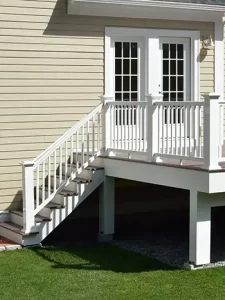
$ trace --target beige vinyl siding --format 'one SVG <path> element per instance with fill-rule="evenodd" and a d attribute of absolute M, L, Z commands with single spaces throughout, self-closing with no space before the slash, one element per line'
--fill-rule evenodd
<path fill-rule="evenodd" d="M 139 19 L 69 16 L 66 12 L 66 0 L 0 0 L 0 210 L 11 209 L 19 205 L 21 198 L 21 167 L 19 163 L 23 160 L 28 160 L 35 157 L 100 102 L 99 97 L 104 91 L 104 31 L 106 26 L 124 26 L 156 28 L 187 29 L 200 30 L 202 34 L 213 33 L 214 28 L 212 23 L 168 21 Z M 213 71 L 214 61 L 214 51 L 201 52 L 201 93 L 213 91 L 214 81 Z"/>

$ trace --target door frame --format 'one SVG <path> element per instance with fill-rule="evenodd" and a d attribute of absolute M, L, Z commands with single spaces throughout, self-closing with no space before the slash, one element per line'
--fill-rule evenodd
<path fill-rule="evenodd" d="M 105 27 L 105 74 L 104 78 L 105 84 L 105 95 L 109 96 L 114 97 L 114 61 L 112 58 L 114 54 L 114 49 L 111 42 L 117 38 L 123 38 L 127 39 L 129 37 L 140 37 L 144 38 L 146 43 L 145 56 L 147 60 L 145 71 L 145 94 L 155 93 L 159 93 L 156 88 L 158 86 L 158 82 L 160 82 L 160 74 L 158 66 L 152 66 L 149 56 L 153 56 L 154 57 L 158 55 L 160 51 L 156 52 L 156 47 L 152 47 L 154 43 L 155 45 L 159 43 L 159 37 L 165 37 L 190 38 L 190 51 L 191 59 L 190 57 L 191 66 L 190 64 L 191 80 L 191 101 L 200 101 L 200 75 L 199 77 L 200 69 L 200 31 L 196 30 L 185 30 L 163 29 L 130 28 L 118 27 Z M 150 68 L 154 68 L 155 72 L 154 77 L 146 71 Z"/>

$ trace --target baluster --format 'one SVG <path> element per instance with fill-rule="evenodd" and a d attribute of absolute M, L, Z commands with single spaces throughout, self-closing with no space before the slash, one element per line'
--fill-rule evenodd
<path fill-rule="evenodd" d="M 189 122 L 187 123 L 189 126 L 189 149 L 188 156 L 191 157 L 191 147 L 192 131 L 192 121 L 193 121 L 191 116 L 192 108 L 193 107 L 188 106 L 188 114 Z"/>
<path fill-rule="evenodd" d="M 185 111 L 184 116 L 184 155 L 187 156 L 187 107 L 184 107 L 184 113 Z"/>
<path fill-rule="evenodd" d="M 146 129 L 145 125 L 146 127 L 146 122 L 145 118 L 146 112 L 146 106 L 143 106 L 142 109 L 142 141 L 143 143 L 142 148 L 144 152 L 146 151 L 145 146 L 145 141 Z"/>
<path fill-rule="evenodd" d="M 57 157 L 56 153 L 57 155 L 57 150 L 55 150 L 54 155 L 54 193 L 56 190 L 56 176 L 57 170 L 56 163 Z"/>
<path fill-rule="evenodd" d="M 100 113 L 98 113 L 97 116 L 98 128 L 97 143 L 97 151 L 101 150 L 100 149 Z M 110 148 L 111 146 L 112 140 L 112 136 L 111 134 L 110 143 Z"/>
<path fill-rule="evenodd" d="M 138 108 L 137 105 L 135 110 L 136 112 L 136 120 L 135 135 L 136 135 L 135 138 L 135 150 L 138 151 L 138 125 L 139 119 L 138 121 L 139 117 L 138 112 Z"/>
<path fill-rule="evenodd" d="M 128 150 L 127 145 L 127 132 L 128 128 L 127 119 L 127 106 L 125 106 L 124 109 L 124 115 L 125 113 L 124 118 L 124 124 L 125 122 L 124 129 L 124 146 L 125 148 L 123 149 Z"/>
<path fill-rule="evenodd" d="M 136 106 L 132 105 L 132 150 L 136 149 L 135 148 L 134 145 L 135 147 L 135 114 L 134 109 L 135 111 L 135 107 Z"/>
<path fill-rule="evenodd" d="M 165 106 L 162 105 L 162 153 L 164 153 L 165 149 L 165 125 L 166 127 L 165 118 L 165 112 L 166 114 Z"/>
<path fill-rule="evenodd" d="M 117 109 L 117 149 L 119 149 L 119 127 L 121 122 L 120 113 L 120 108 L 118 104 Z"/>
<path fill-rule="evenodd" d="M 43 177 L 42 178 L 42 204 L 45 200 L 45 189 L 46 191 L 45 184 L 45 161 L 43 161 L 42 166 L 42 173 Z"/>
<path fill-rule="evenodd" d="M 111 107 L 112 113 L 112 133 L 113 131 L 112 138 L 112 146 L 115 150 L 116 146 L 116 125 L 117 127 L 116 122 L 116 107 L 114 106 Z"/>
<path fill-rule="evenodd" d="M 48 197 L 50 197 L 51 193 L 51 155 L 49 155 L 48 160 Z"/>
<path fill-rule="evenodd" d="M 175 112 L 175 149 L 174 154 L 177 155 L 178 153 L 178 148 L 177 150 L 178 144 L 177 138 L 178 139 L 177 131 L 178 127 L 177 129 L 178 125 L 178 115 L 179 115 L 178 113 L 180 109 L 179 107 L 176 107 Z"/>
<path fill-rule="evenodd" d="M 39 166 L 38 164 L 36 171 L 36 203 L 35 208 L 37 208 L 40 204 L 39 189 Z"/>
<path fill-rule="evenodd" d="M 60 170 L 59 178 L 59 182 L 62 182 L 62 144 L 59 148 L 59 172 Z"/>
<path fill-rule="evenodd" d="M 85 150 L 84 147 L 84 126 L 82 126 L 81 131 L 81 143 L 82 141 L 81 146 L 82 146 L 81 155 L 81 166 L 82 168 L 85 162 L 84 151 Z"/>
<path fill-rule="evenodd" d="M 139 110 L 139 121 L 138 119 L 139 125 L 139 149 L 137 150 L 141 151 L 142 147 L 141 149 L 142 145 L 141 147 L 142 135 L 142 108 L 139 104 L 138 106 Z"/>
<path fill-rule="evenodd" d="M 92 119 L 92 156 L 94 156 L 95 152 L 95 116 L 93 116 Z"/>
<path fill-rule="evenodd" d="M 183 122 L 184 122 L 183 118 L 184 112 L 184 107 L 181 107 L 180 110 L 180 127 L 179 125 L 180 129 L 179 127 L 180 131 L 180 137 L 179 135 L 180 143 L 180 155 L 183 155 L 183 149 L 182 151 L 183 146 L 183 142 L 181 141 L 183 141 L 182 126 Z"/>
<path fill-rule="evenodd" d="M 89 134 L 90 127 L 89 129 L 90 123 L 89 125 L 89 121 L 88 119 L 87 126 L 87 160 L 89 163 L 89 150 L 90 152 L 89 147 L 89 136 L 90 132 Z"/>
<path fill-rule="evenodd" d="M 65 144 L 64 154 L 65 152 L 65 175 L 64 173 L 65 178 L 67 178 L 68 168 L 67 155 L 68 157 L 68 144 L 66 140 L 64 144 Z"/>
<path fill-rule="evenodd" d="M 70 176 L 72 174 L 73 166 L 73 135 L 72 133 L 70 140 Z"/>
<path fill-rule="evenodd" d="M 193 109 L 193 120 L 194 118 L 193 123 L 193 148 L 192 146 L 193 150 L 192 152 L 194 157 L 196 157 L 196 139 L 197 141 L 196 132 L 196 108 L 198 107 L 194 106 L 193 105 L 192 111 Z"/>
<path fill-rule="evenodd" d="M 200 147 L 201 143 L 201 120 L 200 122 L 201 118 L 201 111 L 202 107 L 197 106 L 197 110 L 196 115 L 197 115 L 196 122 L 197 139 L 196 140 L 196 153 L 197 157 L 201 157 Z"/>
<path fill-rule="evenodd" d="M 175 107 L 171 106 L 170 114 L 171 124 L 171 138 L 170 147 L 171 145 L 170 153 L 172 156 L 173 152 L 173 114 L 174 108 Z"/>
<path fill-rule="evenodd" d="M 76 173 L 79 167 L 78 155 L 79 147 L 79 128 L 76 133 Z"/>
<path fill-rule="evenodd" d="M 131 107 L 129 105 L 128 107 L 127 115 L 127 119 L 128 133 L 128 137 L 127 135 L 128 143 L 128 150 L 130 150 L 130 139 L 131 137 L 130 135 L 131 131 L 130 133 L 131 129 L 131 125 L 130 118 L 131 120 L 130 115 L 130 111 Z"/>
<path fill-rule="evenodd" d="M 169 154 L 169 128 L 170 120 L 169 116 L 170 112 L 170 106 L 168 106 L 166 112 L 167 112 L 167 116 L 166 129 L 167 140 L 166 143 L 166 154 Z"/>

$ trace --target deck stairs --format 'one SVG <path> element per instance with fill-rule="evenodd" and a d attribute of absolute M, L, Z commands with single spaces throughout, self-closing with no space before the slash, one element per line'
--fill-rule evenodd
<path fill-rule="evenodd" d="M 21 199 L 21 207 L 17 210 L 10 211 L 7 219 L 0 223 L 0 235 L 17 243 L 24 246 L 37 245 L 41 243 L 55 228 L 95 190 L 100 186 L 104 179 L 104 171 L 101 160 L 98 156 L 101 152 L 101 118 L 102 106 L 100 105 L 67 132 L 33 161 L 23 163 L 23 199 Z"/>

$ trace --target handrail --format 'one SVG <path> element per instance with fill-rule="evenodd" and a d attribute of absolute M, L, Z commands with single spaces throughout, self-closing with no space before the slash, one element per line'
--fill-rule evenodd
<path fill-rule="evenodd" d="M 194 107 L 199 106 L 204 106 L 205 101 L 157 101 L 153 102 L 153 105 L 156 106 L 180 106 L 178 107 L 183 106 L 193 106 L 191 107 L 196 106 Z"/>
<path fill-rule="evenodd" d="M 39 155 L 33 160 L 34 164 L 34 168 L 39 164 L 42 162 L 53 152 L 62 144 L 75 132 L 86 122 L 91 118 L 99 111 L 100 111 L 103 105 L 103 103 L 101 103 L 95 108 L 81 120 L 72 127 L 63 135 L 59 138 L 43 152 Z"/>
<path fill-rule="evenodd" d="M 148 102 L 146 101 L 132 101 L 134 102 L 128 101 L 110 101 L 105 103 L 107 104 L 105 105 L 112 106 L 147 106 L 148 104 Z"/>

